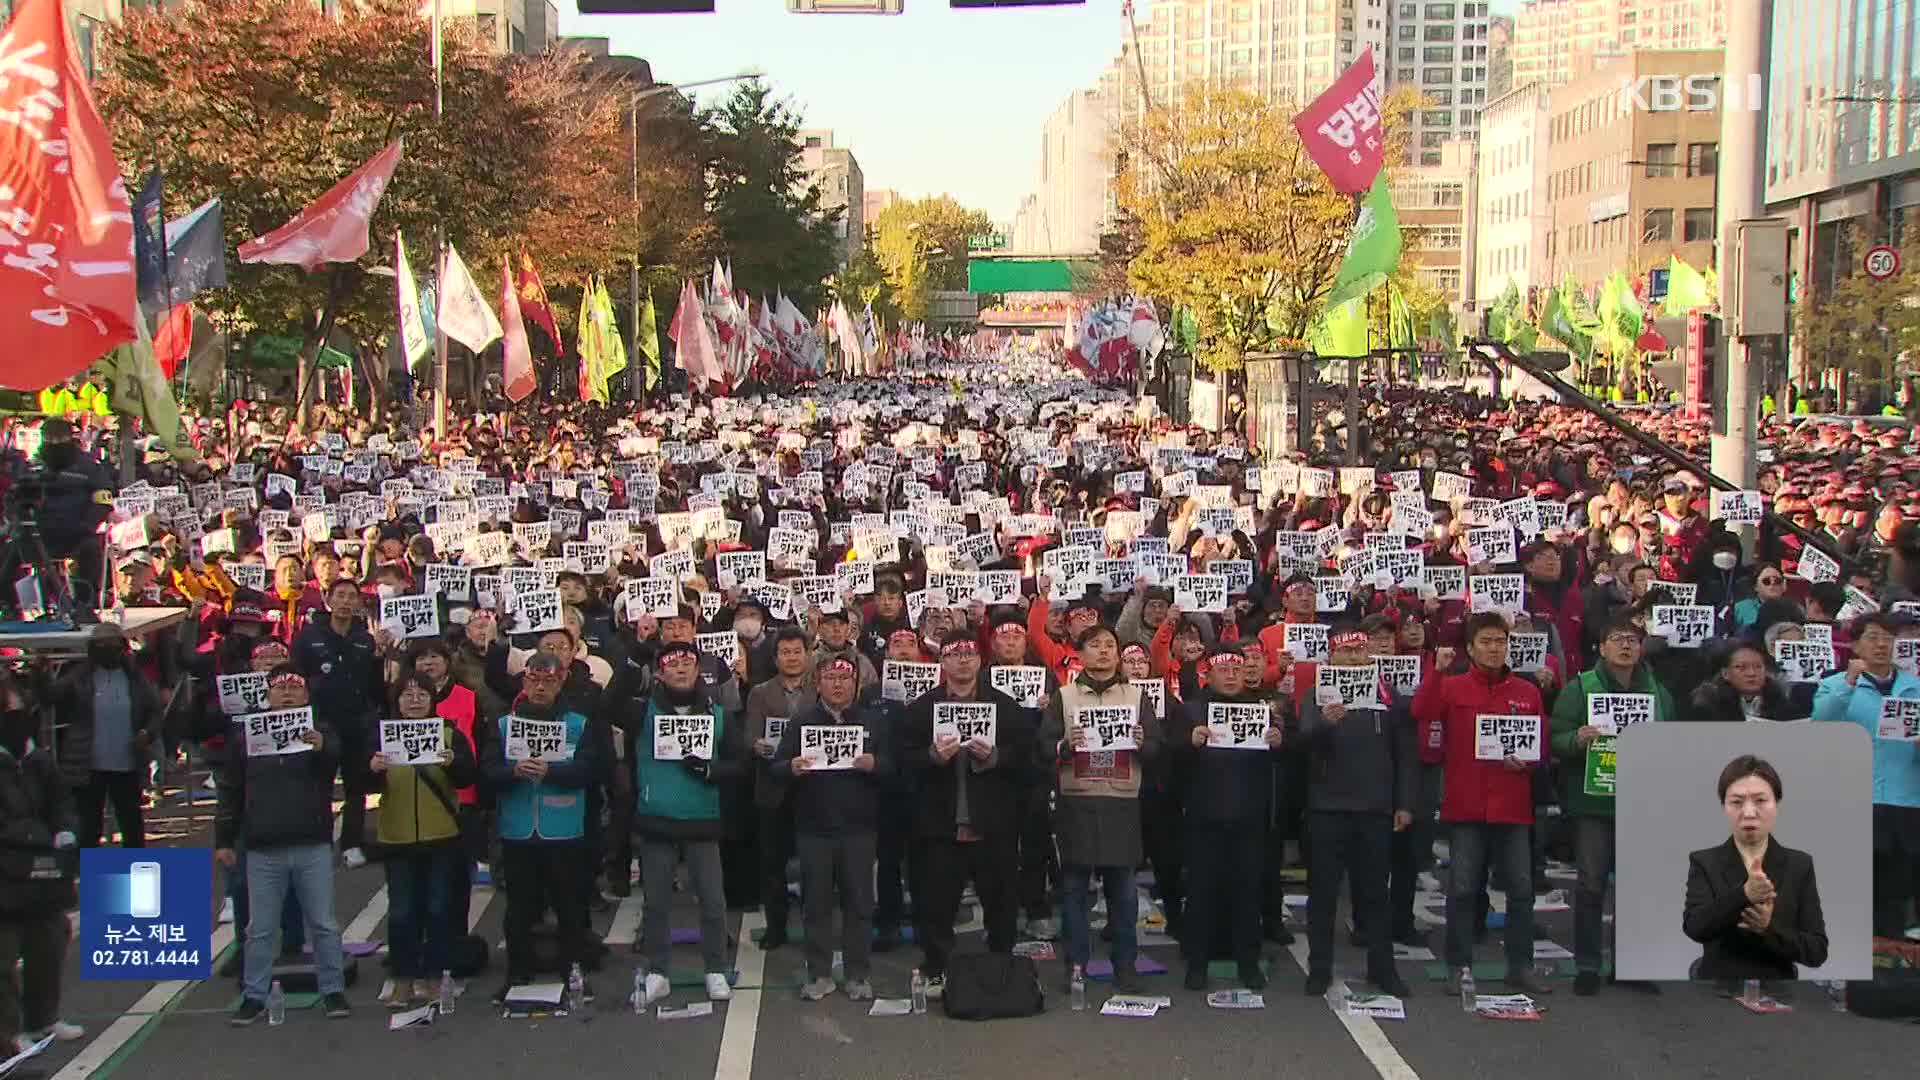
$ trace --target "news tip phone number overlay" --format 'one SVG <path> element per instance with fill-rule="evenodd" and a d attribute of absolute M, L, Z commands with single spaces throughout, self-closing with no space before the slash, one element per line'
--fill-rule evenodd
<path fill-rule="evenodd" d="M 210 978 L 212 958 L 212 852 L 205 848 L 184 849 L 89 849 L 81 852 L 79 889 L 80 911 L 78 948 L 83 979 L 118 980 L 189 980 Z"/>

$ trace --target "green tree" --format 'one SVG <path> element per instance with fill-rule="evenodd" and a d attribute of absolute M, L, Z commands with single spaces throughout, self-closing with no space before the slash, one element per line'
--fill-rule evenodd
<path fill-rule="evenodd" d="M 1246 352 L 1304 339 L 1310 324 L 1319 316 L 1338 269 L 1355 212 L 1355 200 L 1334 191 L 1302 145 L 1290 121 L 1296 109 L 1287 99 L 1267 99 L 1244 89 L 1193 85 L 1172 108 L 1149 110 L 1142 123 L 1122 132 L 1120 149 L 1129 164 L 1116 183 L 1119 210 L 1139 221 L 1139 246 L 1128 264 L 1128 279 L 1137 291 L 1193 311 L 1197 321 L 1199 358 L 1215 370 L 1238 369 Z M 1400 161 L 1405 143 L 1405 120 L 1417 98 L 1396 92 L 1385 104 L 1388 162 Z"/>
<path fill-rule="evenodd" d="M 993 232 L 992 220 L 985 211 L 967 208 L 947 194 L 934 197 L 899 202 L 887 207 L 869 227 L 873 249 L 901 301 L 901 307 L 910 321 L 927 318 L 932 292 L 965 290 L 970 237 Z"/>
<path fill-rule="evenodd" d="M 843 211 L 824 206 L 819 186 L 808 181 L 801 167 L 800 115 L 790 102 L 775 99 L 765 82 L 753 80 L 738 85 L 728 99 L 703 117 L 713 137 L 707 170 L 710 208 L 718 248 L 732 259 L 735 284 L 756 297 L 781 289 L 803 310 L 817 307 L 827 294 L 826 283 L 839 267 L 839 245 L 834 229 Z"/>
<path fill-rule="evenodd" d="M 1914 373 L 1911 362 L 1901 362 L 1920 348 L 1920 271 L 1914 270 L 1920 257 L 1920 230 L 1908 228 L 1900 246 L 1901 270 L 1889 279 L 1876 281 L 1859 268 L 1857 258 L 1847 264 L 1848 273 L 1829 289 L 1805 288 L 1793 310 L 1792 336 L 1812 368 L 1840 368 L 1849 376 L 1849 395 L 1859 395 L 1862 385 L 1889 399 L 1904 377 Z M 1871 229 L 1857 228 L 1850 231 L 1848 249 L 1861 253 L 1886 234 L 1884 224 Z"/>
<path fill-rule="evenodd" d="M 903 310 L 899 296 L 871 245 L 864 245 L 851 261 L 832 279 L 829 290 L 831 298 L 839 300 L 856 318 L 870 303 L 878 318 L 892 325 L 902 320 Z"/>

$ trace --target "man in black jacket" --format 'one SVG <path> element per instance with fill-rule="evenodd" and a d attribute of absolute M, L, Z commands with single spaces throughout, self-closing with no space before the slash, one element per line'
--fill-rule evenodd
<path fill-rule="evenodd" d="M 126 639 L 118 627 L 108 624 L 97 628 L 88 646 L 87 659 L 64 672 L 53 687 L 51 698 L 55 720 L 54 738 L 62 771 L 75 792 L 80 822 L 78 834 L 82 847 L 98 847 L 104 835 L 104 807 L 110 800 L 124 847 L 145 847 L 141 794 L 147 755 L 160 736 L 162 708 L 156 690 L 132 659 Z"/>
<path fill-rule="evenodd" d="M 874 903 L 873 887 L 880 784 L 894 765 L 884 732 L 885 717 L 875 708 L 855 705 L 859 669 L 854 659 L 835 657 L 817 670 L 818 701 L 788 723 L 768 770 L 790 776 L 795 843 L 800 859 L 809 982 L 800 991 L 807 1000 L 820 1001 L 836 990 L 831 971 L 835 893 L 839 899 L 847 997 L 853 1001 L 871 1000 L 874 992 L 869 979 Z M 862 727 L 862 752 L 853 758 L 850 768 L 823 768 L 826 763 L 803 749 L 803 732 L 815 726 Z"/>
<path fill-rule="evenodd" d="M 6 676 L 0 674 L 0 1054 L 12 1055 L 15 1037 L 36 1042 L 50 1034 L 66 1041 L 84 1036 L 82 1028 L 58 1020 L 63 965 L 69 934 L 66 912 L 73 907 L 77 821 L 71 796 L 49 751 L 34 745 L 39 735 L 37 719 Z"/>
<path fill-rule="evenodd" d="M 942 684 L 910 704 L 902 732 L 900 762 L 917 774 L 919 832 L 927 852 L 924 901 L 915 905 L 930 997 L 944 995 L 946 966 L 955 944 L 954 920 L 966 882 L 971 879 L 981 903 L 990 952 L 1010 953 L 1015 942 L 1017 909 L 1017 833 L 1021 788 L 1030 773 L 1035 735 L 1012 699 L 981 683 L 978 645 L 970 636 L 950 636 L 941 649 Z M 992 746 L 977 738 L 963 743 L 948 735 L 936 738 L 934 728 L 935 706 L 947 702 L 983 702 L 995 706 L 995 740 Z"/>
<path fill-rule="evenodd" d="M 1167 743 L 1189 759 L 1189 787 L 1186 802 L 1188 894 L 1182 945 L 1187 965 L 1186 988 L 1204 991 L 1215 944 L 1227 937 L 1242 983 L 1251 991 L 1265 989 L 1259 954 L 1261 882 L 1266 853 L 1266 829 L 1272 801 L 1272 753 L 1283 745 L 1283 732 L 1273 702 L 1251 687 L 1245 658 L 1236 645 L 1216 644 L 1205 661 L 1207 685 L 1191 696 Z M 1254 706 L 1268 710 L 1265 750 L 1233 748 L 1223 733 L 1236 706 L 1242 712 Z"/>
<path fill-rule="evenodd" d="M 1403 997 L 1411 991 L 1395 970 L 1388 904 L 1388 873 L 1391 833 L 1410 827 L 1415 758 L 1412 726 L 1405 699 L 1396 699 L 1375 672 L 1369 701 L 1344 702 L 1337 687 L 1324 694 L 1302 687 L 1299 732 L 1309 754 L 1308 802 L 1310 851 L 1309 970 L 1305 988 L 1309 996 L 1325 995 L 1332 979 L 1334 924 L 1342 875 L 1351 881 L 1355 924 L 1367 938 L 1367 977 L 1381 992 Z M 1371 667 L 1366 632 L 1350 627 L 1337 627 L 1330 636 L 1330 665 L 1320 671 Z"/>
<path fill-rule="evenodd" d="M 344 965 L 340 933 L 334 916 L 331 791 L 340 745 L 317 715 L 298 741 L 305 749 L 250 754 L 246 717 L 237 718 L 226 739 L 228 761 L 219 774 L 219 801 L 215 824 L 215 858 L 225 867 L 236 865 L 235 844 L 245 842 L 250 919 L 246 928 L 243 999 L 230 1020 L 236 1027 L 253 1023 L 265 1012 L 284 901 L 289 890 L 297 892 L 317 970 L 318 985 L 328 1017 L 343 1018 L 352 1012 L 344 995 Z M 307 680 L 290 665 L 283 665 L 269 675 L 269 710 L 310 708 Z"/>
<path fill-rule="evenodd" d="M 334 734 L 336 752 L 328 757 L 337 763 L 345 795 L 340 836 L 342 860 L 350 869 L 364 865 L 365 803 L 372 786 L 368 764 L 376 747 L 375 719 L 386 697 L 382 656 L 361 618 L 363 600 L 358 585 L 342 577 L 327 589 L 328 619 L 309 624 L 296 634 L 292 648 L 292 665 L 306 680 L 317 725 Z"/>

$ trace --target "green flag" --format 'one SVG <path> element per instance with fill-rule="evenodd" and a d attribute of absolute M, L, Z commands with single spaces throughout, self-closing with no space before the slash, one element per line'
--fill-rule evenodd
<path fill-rule="evenodd" d="M 134 318 L 137 340 L 113 348 L 100 362 L 109 380 L 111 391 L 110 404 L 115 412 L 140 420 L 148 434 L 158 437 L 176 459 L 185 462 L 197 461 L 200 455 L 180 421 L 178 406 L 169 383 L 156 360 L 145 318 Z"/>
<path fill-rule="evenodd" d="M 1611 354 L 1617 357 L 1633 355 L 1644 324 L 1644 319 L 1640 302 L 1623 272 L 1615 271 L 1607 280 L 1601 306 L 1602 323 L 1611 346 Z"/>
<path fill-rule="evenodd" d="M 1329 307 L 1369 292 L 1380 284 L 1399 266 L 1402 237 L 1384 172 L 1364 198 L 1359 215 L 1350 231 L 1348 247 L 1327 301 Z"/>
<path fill-rule="evenodd" d="M 597 304 L 596 281 L 590 278 L 583 291 L 580 309 L 577 340 L 580 357 L 579 396 L 581 401 L 604 400 L 605 377 L 602 370 L 603 356 L 603 345 L 596 321 Z"/>
<path fill-rule="evenodd" d="M 1419 343 L 1412 311 L 1401 292 L 1390 288 L 1388 292 L 1388 346 L 1395 349 L 1418 349 Z"/>
<path fill-rule="evenodd" d="M 1317 353 L 1323 356 L 1344 357 L 1359 357 L 1368 355 L 1368 329 L 1365 296 L 1358 296 L 1327 308 L 1309 329 L 1309 342 Z"/>
<path fill-rule="evenodd" d="M 1518 318 L 1521 299 L 1516 285 L 1510 279 L 1507 287 L 1495 300 L 1488 310 L 1487 331 L 1490 337 L 1504 342 L 1509 340 L 1511 325 Z"/>
<path fill-rule="evenodd" d="M 1669 317 L 1681 317 L 1698 308 L 1710 306 L 1713 300 L 1706 278 L 1675 254 L 1670 261 L 1667 290 L 1662 307 L 1663 314 Z"/>
<path fill-rule="evenodd" d="M 645 361 L 645 385 L 649 391 L 658 384 L 661 360 L 657 328 L 657 318 L 654 303 L 649 289 L 640 313 L 639 326 L 635 347 L 636 351 Z"/>
<path fill-rule="evenodd" d="M 607 387 L 612 377 L 627 368 L 626 350 L 618 329 L 617 321 L 604 279 L 602 279 L 595 294 L 595 323 L 601 337 L 602 355 L 596 399 L 603 402 L 610 400 Z"/>
<path fill-rule="evenodd" d="M 1593 354 L 1592 337 L 1577 325 L 1563 293 L 1557 290 L 1549 289 L 1543 306 L 1541 329 L 1584 360 L 1591 361 Z"/>

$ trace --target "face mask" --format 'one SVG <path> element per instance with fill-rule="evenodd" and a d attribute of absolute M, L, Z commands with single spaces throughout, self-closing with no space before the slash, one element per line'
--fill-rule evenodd
<path fill-rule="evenodd" d="M 1618 554 L 1630 554 L 1635 550 L 1636 542 L 1634 538 L 1630 537 L 1617 536 L 1612 539 L 1611 545 L 1614 552 Z"/>
<path fill-rule="evenodd" d="M 89 659 L 98 667 L 113 669 L 117 669 L 123 666 L 125 661 L 125 653 L 123 649 L 114 645 L 89 647 Z"/>
<path fill-rule="evenodd" d="M 757 638 L 763 629 L 761 621 L 752 619 L 742 619 L 735 622 L 734 627 L 738 636 L 743 639 L 750 640 Z"/>
<path fill-rule="evenodd" d="M 1713 565 L 1724 572 L 1732 569 L 1739 563 L 1737 554 L 1727 551 L 1715 552 L 1712 558 Z"/>
<path fill-rule="evenodd" d="M 1612 583 L 1614 579 L 1612 575 L 1603 573 L 1594 575 L 1594 580 L 1595 584 L 1604 586 Z"/>
<path fill-rule="evenodd" d="M 388 584 L 381 584 L 377 586 L 377 595 L 384 599 L 397 597 L 400 593 L 398 587 Z"/>

